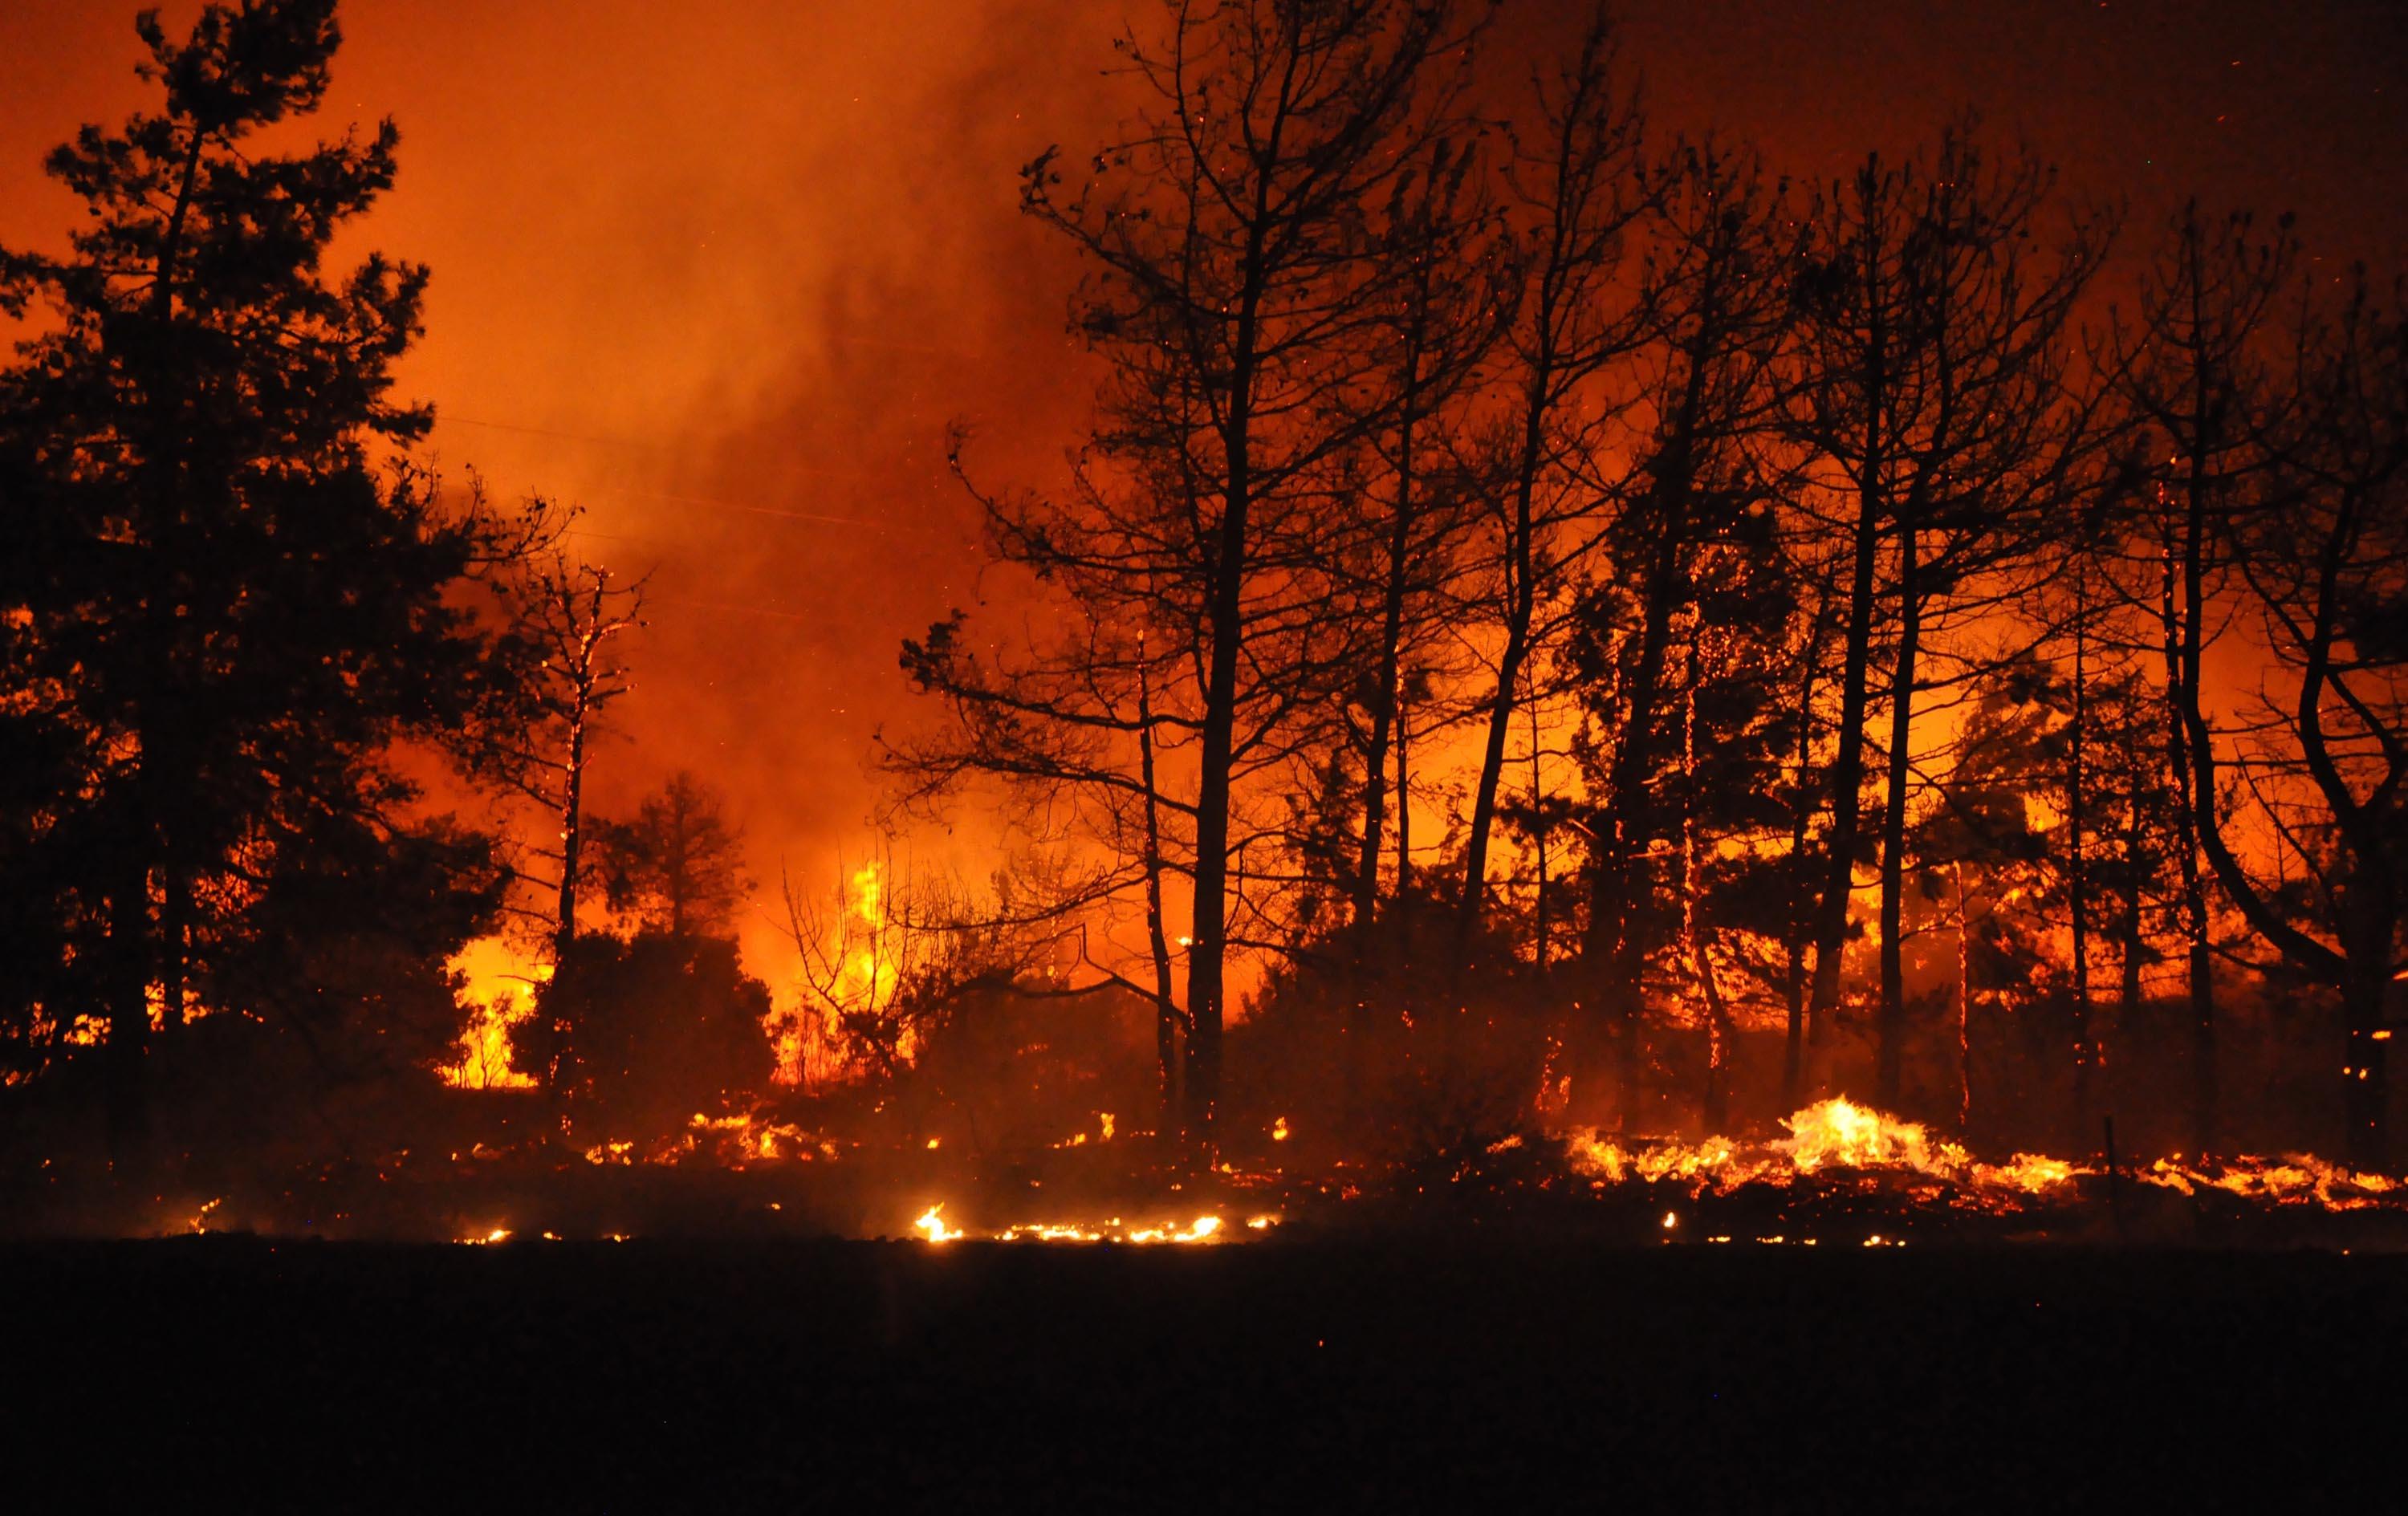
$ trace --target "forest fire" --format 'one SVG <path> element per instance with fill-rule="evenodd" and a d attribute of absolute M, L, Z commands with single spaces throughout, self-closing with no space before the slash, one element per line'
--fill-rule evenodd
<path fill-rule="evenodd" d="M 318 1226 L 324 1186 L 792 1181 L 850 1188 L 836 1231 L 877 1236 L 929 1178 L 1004 1191 L 1100 1184 L 1128 1217 L 1196 1190 L 1377 1203 L 1412 1194 L 1885 1189 L 1901 1204 L 2034 1214 L 2131 1195 L 2371 1214 L 2394 1204 L 2389 1062 L 2408 949 L 2408 724 L 2396 621 L 2408 573 L 2408 322 L 2370 273 L 2324 281 L 2299 231 L 2185 209 L 2125 229 L 2023 148 L 1971 123 L 1812 181 L 1745 141 L 1652 124 L 1610 16 L 1546 17 L 1529 36 L 1455 0 L 1174 7 L 1125 36 L 1126 116 L 1147 153 L 1021 152 L 1020 225 L 1054 250 L 1085 393 L 1060 474 L 939 427 L 975 603 L 878 622 L 899 719 L 861 732 L 878 795 L 864 836 L 749 836 L 738 788 L 666 761 L 637 676 L 677 671 L 673 622 L 702 602 L 589 555 L 624 538 L 541 493 L 510 507 L 434 465 L 435 406 L 400 397 L 431 275 L 381 255 L 330 273 L 338 236 L 377 226 L 402 158 L 394 128 L 306 146 L 272 129 L 323 107 L 341 35 L 330 0 L 208 6 L 184 37 L 144 21 L 135 115 L 79 133 L 44 161 L 87 229 L 0 250 L 0 489 L 28 547 L 0 580 L 0 703 L 20 765 L 0 819 L 0 1075 L 12 1177 L 46 1206 L 225 1194 L 223 1217 Z M 1195 1222 L 1023 1227 L 1188 1237 Z M 761 506 L 770 519 L 857 528 L 867 519 Z M 229 107 L 189 81 L 240 75 L 253 85 Z"/>
<path fill-rule="evenodd" d="M 303 1177 L 280 1197 L 240 1189 L 162 1220 L 156 1234 L 256 1231 L 273 1235 L 425 1235 L 450 1216 L 474 1219 L 465 1229 L 433 1234 L 482 1247 L 525 1238 L 660 1237 L 700 1229 L 745 1235 L 909 1237 L 924 1242 L 1187 1245 L 1368 1232 L 1438 1237 L 1464 1225 L 1542 1225 L 1572 1235 L 1689 1246 L 2104 1239 L 2133 1234 L 2408 1250 L 2408 1184 L 2302 1154 L 2199 1159 L 2166 1156 L 2111 1166 L 2100 1158 L 2015 1153 L 1988 1161 L 1924 1126 L 1838 1096 L 1800 1108 L 1765 1137 L 1641 1138 L 1584 1128 L 1501 1138 L 1438 1175 L 1415 1162 L 1268 1148 L 1200 1175 L 1142 1145 L 1057 1141 L 1014 1154 L 958 1154 L 940 1147 L 840 1140 L 769 1116 L 695 1117 L 677 1139 L 595 1142 L 564 1166 L 558 1150 L 545 1143 L 453 1152 L 434 1166 L 400 1153 L 361 1186 Z M 897 1196 L 934 1188 L 951 1196 L 903 1209 Z"/>
<path fill-rule="evenodd" d="M 2408 1310 L 2408 158 L 2399 8 L 2308 1 L 1953 6 L 1475 0 L 688 0 L 681 5 L 190 0 L 172 7 L 0 4 L 0 1297 L 11 1301 L 11 1495 L 34 1509 L 188 1505 L 200 1469 L 308 1509 L 1584 1509 L 2118 1508 L 2100 1481 L 2128 1470 L 2148 1510 L 2231 1504 L 2235 1446 L 2275 1451 L 2284 1506 L 2354 1511 L 2386 1486 Z"/>

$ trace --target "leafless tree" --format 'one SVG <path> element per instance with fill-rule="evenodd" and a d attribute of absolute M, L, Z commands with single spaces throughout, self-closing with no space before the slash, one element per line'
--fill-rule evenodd
<path fill-rule="evenodd" d="M 2183 610 L 2176 697 L 2186 740 L 2195 826 L 2218 882 L 2243 918 L 2298 973 L 2335 993 L 2341 1009 L 2343 1110 L 2349 1158 L 2371 1167 L 2388 1161 L 2386 1000 L 2408 953 L 2408 321 L 2377 304 L 2361 273 L 2333 308 L 2304 298 L 2255 376 L 2245 349 L 2213 365 L 2200 364 L 2194 333 L 2222 334 L 2251 319 L 2256 282 L 2238 281 L 2243 306 L 2211 311 L 2215 287 L 2180 272 L 2208 265 L 2187 237 L 2173 288 L 2195 292 L 2202 326 L 2174 323 L 2168 365 L 2135 388 L 2175 433 L 2170 485 L 2185 505 L 2176 536 Z M 2207 704 L 2200 672 L 2212 551 L 2229 570 L 2223 591 L 2270 664 L 2245 710 L 2222 717 Z M 2238 434 L 2264 465 L 2239 493 L 2210 472 L 2221 438 Z M 2232 779 L 2228 816 L 2218 775 Z"/>
<path fill-rule="evenodd" d="M 2129 601 L 2155 613 L 2164 689 L 2165 778 L 2177 799 L 2172 853 L 2179 876 L 2189 1003 L 2192 1138 L 2199 1151 L 2215 1151 L 2219 1129 L 2215 993 L 2208 864 L 2200 849 L 2201 820 L 2212 818 L 2217 802 L 2211 770 L 2198 767 L 2189 711 L 2205 711 L 2201 668 L 2230 622 L 2231 535 L 2223 525 L 2262 484 L 2271 460 L 2261 441 L 2268 428 L 2290 424 L 2271 412 L 2268 349 L 2299 255 L 2286 222 L 2262 240 L 2244 216 L 2212 229 L 2193 202 L 2174 221 L 2158 265 L 2145 278 L 2133 327 L 2116 345 L 2119 393 L 2149 449 L 2137 524 L 2115 575 Z"/>
<path fill-rule="evenodd" d="M 991 499 L 988 532 L 996 556 L 1033 568 L 1111 632 L 1111 708 L 1146 702 L 1136 728 L 1116 718 L 1120 738 L 1147 737 L 1140 766 L 1171 761 L 1192 780 L 1184 1098 L 1187 1127 L 1208 1146 L 1219 1091 L 1226 957 L 1244 938 L 1244 847 L 1269 823 L 1247 821 L 1250 781 L 1284 773 L 1359 651 L 1345 618 L 1332 615 L 1343 512 L 1330 509 L 1335 466 L 1386 414 L 1355 403 L 1387 373 L 1381 331 L 1394 305 L 1381 286 L 1403 274 L 1370 211 L 1432 161 L 1435 141 L 1449 132 L 1477 24 L 1443 0 L 1227 0 L 1170 5 L 1160 35 L 1125 36 L 1122 53 L 1148 100 L 1120 141 L 1096 153 L 1075 188 L 1050 150 L 1024 171 L 1024 207 L 1080 250 L 1088 272 L 1072 305 L 1073 325 L 1106 361 L 1097 427 L 1068 496 Z M 1168 789 L 1157 769 L 1147 811 L 1158 819 Z M 1040 659 L 1054 674 L 1075 678 L 1076 659 Z M 1152 746 L 1164 734 L 1176 737 L 1175 754 Z"/>
<path fill-rule="evenodd" d="M 1885 166 L 1877 157 L 1828 191 L 1813 220 L 1815 244 L 1801 283 L 1804 364 L 1791 409 L 1792 435 L 1813 456 L 1820 485 L 1802 497 L 1830 529 L 1850 534 L 1841 697 L 1809 1037 L 1835 1007 L 1859 846 L 1877 627 L 1888 630 L 1886 774 L 1879 830 L 1881 897 L 1876 1098 L 1894 1109 L 1900 1094 L 1904 1024 L 1903 889 L 1916 694 L 1979 667 L 1948 636 L 2015 604 L 2049 513 L 2088 482 L 2076 469 L 2102 443 L 2094 403 L 2071 393 L 2068 327 L 2100 258 L 2111 227 L 2098 216 L 2071 215 L 2060 233 L 2042 225 L 2052 206 L 2053 175 L 2028 157 L 1990 155 L 1960 126 L 1926 160 Z"/>
<path fill-rule="evenodd" d="M 565 951 L 578 932 L 579 890 L 585 875 L 583 784 L 601 717 L 633 684 L 624 648 L 626 635 L 641 627 L 644 581 L 620 581 L 604 566 L 579 563 L 557 551 L 530 559 L 511 592 L 514 632 L 526 683 L 516 707 L 528 714 L 521 723 L 491 729 L 480 763 L 489 776 L 535 805 L 557 828 L 553 840 L 527 850 L 553 872 L 549 880 L 527 874 L 551 897 L 550 932 L 556 952 Z"/>
<path fill-rule="evenodd" d="M 1540 613 L 1559 584 L 1567 552 L 1558 540 L 1570 524 L 1594 514 L 1598 501 L 1578 470 L 1609 408 L 1598 401 L 1598 375 L 1639 341 L 1640 326 L 1617 283 L 1627 229 L 1646 206 L 1640 158 L 1642 123 L 1635 97 L 1623 80 L 1612 30 L 1601 8 L 1594 16 L 1577 52 L 1534 82 L 1536 126 L 1518 146 L 1505 175 L 1526 283 L 1511 339 L 1511 407 L 1495 440 L 1493 590 L 1487 608 L 1497 629 L 1496 678 L 1483 703 L 1487 730 L 1472 796 L 1458 909 L 1458 951 L 1467 951 L 1486 904 L 1488 857 L 1515 702 L 1541 636 Z"/>

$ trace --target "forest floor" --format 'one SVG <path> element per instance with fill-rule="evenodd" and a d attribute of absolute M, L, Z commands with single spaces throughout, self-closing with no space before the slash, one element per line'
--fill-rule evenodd
<path fill-rule="evenodd" d="M 746 1510 L 766 1509 L 2321 1509 L 2398 1482 L 2408 1258 L 2395 1253 L 1978 1246 L 1611 1245 L 1595 1237 L 1480 1227 L 1318 1233 L 1211 1247 L 822 1241 L 777 1237 L 420 1246 L 230 1238 L 0 1244 L 9 1400 L 0 1435 L 22 1509 Z"/>

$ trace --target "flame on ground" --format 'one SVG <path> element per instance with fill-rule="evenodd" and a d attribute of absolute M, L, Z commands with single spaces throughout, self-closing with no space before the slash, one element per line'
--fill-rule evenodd
<path fill-rule="evenodd" d="M 748 1112 L 719 1116 L 696 1112 L 683 1134 L 672 1140 L 657 1141 L 641 1152 L 633 1139 L 606 1138 L 582 1150 L 583 1160 L 595 1166 L 680 1165 L 701 1157 L 724 1167 L 740 1168 L 756 1162 L 807 1161 L 836 1156 L 835 1145 L 797 1125 Z"/>
<path fill-rule="evenodd" d="M 1906 1122 L 1840 1096 L 1808 1106 L 1783 1122 L 1787 1137 L 1754 1143 L 1713 1137 L 1696 1143 L 1621 1141 L 1584 1128 L 1570 1134 L 1565 1142 L 1572 1166 L 1600 1187 L 1630 1181 L 1684 1183 L 1696 1192 L 1727 1192 L 1750 1184 L 1789 1185 L 1803 1178 L 1835 1172 L 1893 1175 L 1946 1188 L 1977 1203 L 2008 1206 L 2104 1173 L 2097 1165 L 2020 1152 L 2001 1164 L 1979 1161 L 1963 1146 L 1932 1134 L 1921 1123 Z M 2313 1205 L 2346 1210 L 2408 1200 L 2408 1186 L 2387 1176 L 2349 1170 L 2307 1154 L 2287 1154 L 2278 1158 L 2244 1156 L 2209 1166 L 2166 1160 L 2119 1170 L 2121 1178 L 2189 1194 L 2212 1188 L 2268 1205 Z"/>
<path fill-rule="evenodd" d="M 2408 1189 L 2399 1180 L 2377 1173 L 2350 1170 L 2306 1154 L 2287 1154 L 2276 1159 L 2246 1158 L 2211 1168 L 2161 1158 L 2146 1168 L 2134 1170 L 2134 1178 L 2189 1195 L 2204 1189 L 2221 1190 L 2265 1205 L 2314 1205 L 2335 1210 L 2361 1209 L 2408 1200 Z"/>
<path fill-rule="evenodd" d="M 1203 1214 L 1183 1225 L 1173 1220 L 1153 1224 L 1130 1224 L 1116 1216 L 1098 1223 L 1021 1222 L 995 1231 L 974 1233 L 953 1226 L 944 1219 L 942 1203 L 933 1204 L 912 1223 L 921 1238 L 936 1245 L 967 1238 L 1010 1242 L 1021 1241 L 1153 1244 L 1197 1244 L 1224 1240 L 1225 1223 L 1218 1215 Z M 1259 1235 L 1279 1223 L 1277 1216 L 1255 1216 L 1246 1221 L 1246 1227 Z"/>
<path fill-rule="evenodd" d="M 1978 1191 L 2037 1194 L 2067 1182 L 2084 1170 L 2063 1160 L 2020 1153 L 2000 1165 L 1980 1163 L 1961 1145 L 1935 1137 L 1921 1123 L 1902 1121 L 1841 1096 L 1809 1105 L 1784 1122 L 1788 1137 L 1750 1144 L 1714 1137 L 1697 1143 L 1624 1144 L 1586 1129 L 1572 1134 L 1566 1144 L 1575 1168 L 1608 1185 L 1632 1180 L 1649 1182 L 1685 1182 L 1698 1189 L 1727 1190 L 1752 1183 L 1784 1184 L 1828 1170 L 1888 1171 L 1939 1180 Z"/>

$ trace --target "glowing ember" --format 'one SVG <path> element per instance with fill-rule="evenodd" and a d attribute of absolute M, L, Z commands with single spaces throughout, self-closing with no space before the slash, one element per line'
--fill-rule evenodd
<path fill-rule="evenodd" d="M 1916 1184 L 1923 1198 L 2003 1212 L 2104 1172 L 2096 1165 L 2023 1152 L 1997 1164 L 1977 1160 L 1960 1145 L 1936 1137 L 1919 1123 L 1904 1122 L 1841 1097 L 1808 1106 L 1784 1122 L 1789 1136 L 1766 1142 L 1626 1143 L 1585 1129 L 1569 1134 L 1564 1144 L 1572 1166 L 1600 1189 L 1630 1181 L 1681 1183 L 1697 1193 L 1726 1193 L 1749 1184 L 1788 1186 L 1806 1177 L 1855 1174 L 1899 1176 Z M 2207 1166 L 2167 1160 L 2122 1171 L 2127 1180 L 2185 1194 L 2219 1191 L 2259 1204 L 2347 1210 L 2408 1203 L 2408 1185 L 2385 1175 L 2346 1169 L 2309 1155 L 2287 1154 L 2276 1159 L 2244 1156 Z M 1904 1245 L 1893 1237 L 1874 1245 Z"/>
<path fill-rule="evenodd" d="M 1792 1137 L 1773 1145 L 1788 1153 L 1795 1170 L 1804 1175 L 1830 1166 L 1856 1168 L 1905 1167 L 1927 1173 L 1954 1173 L 1963 1170 L 1971 1161 L 1964 1150 L 1951 1143 L 1933 1140 L 1920 1123 L 1901 1122 L 1841 1096 L 1806 1107 L 1784 1122 Z"/>
<path fill-rule="evenodd" d="M 942 1243 L 961 1237 L 965 1234 L 948 1226 L 943 1220 L 941 1204 L 933 1204 L 915 1221 L 914 1226 L 929 1243 Z"/>
<path fill-rule="evenodd" d="M 1119 1242 L 1138 1245 L 1209 1243 L 1222 1238 L 1225 1223 L 1217 1215 L 1202 1215 L 1182 1225 L 1175 1221 L 1131 1226 L 1116 1216 L 1098 1223 L 1030 1222 L 1014 1223 L 994 1232 L 972 1233 L 951 1225 L 944 1220 L 942 1204 L 933 1204 L 913 1223 L 915 1230 L 929 1243 L 944 1243 L 967 1237 L 1005 1242 L 1031 1241 L 1063 1243 Z M 1260 1234 L 1278 1224 L 1278 1216 L 1259 1215 L 1247 1220 L 1246 1228 Z"/>
<path fill-rule="evenodd" d="M 1837 1171 L 1893 1172 L 1948 1183 L 1972 1192 L 2033 1195 L 2064 1184 L 2086 1170 L 2062 1160 L 2020 1153 L 2000 1166 L 1976 1162 L 1963 1147 L 1934 1137 L 1920 1123 L 1904 1122 L 1839 1096 L 1803 1108 L 1785 1121 L 1787 1137 L 1744 1145 L 1716 1137 L 1697 1144 L 1663 1143 L 1627 1146 L 1584 1129 L 1567 1137 L 1567 1151 L 1576 1169 L 1609 1186 L 1630 1180 L 1684 1183 L 1697 1190 L 1728 1191 L 1749 1183 L 1786 1185 L 1803 1177 Z"/>
<path fill-rule="evenodd" d="M 2142 1181 L 2190 1195 L 2203 1189 L 2220 1190 L 2257 1202 L 2279 1206 L 2316 1206 L 2338 1210 L 2362 1209 L 2408 1199 L 2408 1190 L 2398 1180 L 2376 1173 L 2350 1170 L 2307 1154 L 2286 1154 L 2275 1159 L 2243 1157 L 2210 1167 L 2162 1159 L 2132 1175 Z"/>

